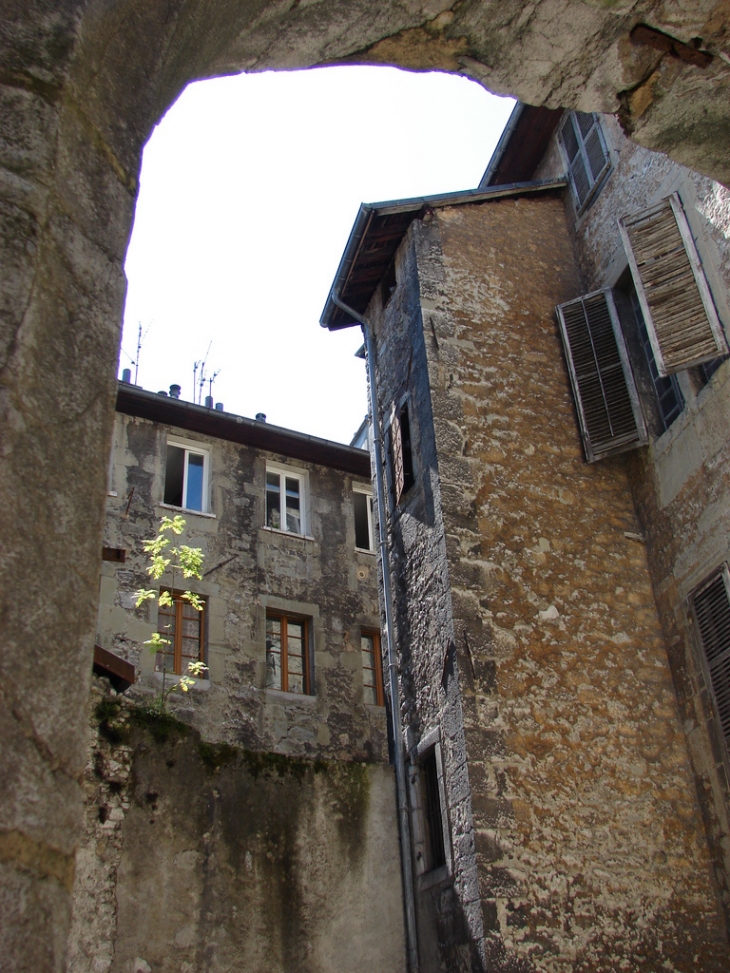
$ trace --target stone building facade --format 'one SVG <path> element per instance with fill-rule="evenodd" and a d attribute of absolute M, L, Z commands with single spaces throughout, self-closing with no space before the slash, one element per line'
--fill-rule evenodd
<path fill-rule="evenodd" d="M 663 418 L 638 327 L 618 221 L 678 193 L 692 230 L 720 320 L 727 326 L 728 199 L 721 187 L 626 142 L 612 120 L 578 117 L 588 133 L 600 126 L 601 157 L 587 192 L 575 183 L 564 153 L 571 117 L 516 114 L 478 191 L 361 208 L 321 320 L 332 329 L 364 320 L 374 336 L 375 360 L 370 362 L 385 446 L 388 546 L 396 612 L 392 636 L 400 673 L 402 736 L 411 785 L 412 850 L 421 970 L 508 971 L 723 970 L 727 968 L 727 749 L 707 673 L 692 597 L 725 563 L 727 552 L 727 363 L 710 359 L 679 374 L 682 406 Z M 555 309 L 605 287 L 615 288 L 616 321 L 628 348 L 615 374 L 636 374 L 634 452 L 623 439 L 596 463 L 583 437 Z"/>
<path fill-rule="evenodd" d="M 76 973 L 241 969 L 264 973 L 325 970 L 403 969 L 404 955 L 395 798 L 388 749 L 379 649 L 379 611 L 368 453 L 119 383 L 96 644 L 136 667 L 137 681 L 122 699 L 94 686 L 83 842 L 78 855 L 69 968 Z M 160 587 L 172 591 L 173 607 L 158 610 L 156 600 L 136 607 L 136 591 L 150 586 L 144 542 L 155 535 L 161 516 L 180 514 L 187 520 L 181 542 L 204 550 L 203 580 L 161 578 Z M 208 668 L 187 693 L 172 691 L 167 704 L 174 720 L 144 724 L 146 709 L 165 689 L 187 672 L 187 659 L 200 660 Z M 144 643 L 156 629 L 170 641 L 167 653 L 153 656 Z M 188 587 L 202 598 L 200 615 L 177 594 Z"/>

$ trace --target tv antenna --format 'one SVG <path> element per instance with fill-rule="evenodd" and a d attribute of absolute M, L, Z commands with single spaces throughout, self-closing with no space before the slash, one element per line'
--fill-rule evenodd
<path fill-rule="evenodd" d="M 209 383 L 210 394 L 212 397 L 212 385 L 215 379 L 220 372 L 220 369 L 214 372 L 211 378 L 206 373 L 206 366 L 212 343 L 211 339 L 204 360 L 194 362 L 193 370 L 194 374 L 194 402 L 197 393 L 197 404 L 203 404 L 203 393 L 205 382 Z"/>
<path fill-rule="evenodd" d="M 135 369 L 134 384 L 138 385 L 138 376 L 142 344 L 150 329 L 152 321 L 148 325 L 143 334 L 142 327 L 142 323 L 138 321 L 138 331 L 136 351 L 136 356 L 132 357 L 125 349 L 121 349 L 123 353 L 131 362 Z"/>

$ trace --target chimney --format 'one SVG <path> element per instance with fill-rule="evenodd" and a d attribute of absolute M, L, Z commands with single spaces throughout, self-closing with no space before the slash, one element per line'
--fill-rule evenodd
<path fill-rule="evenodd" d="M 221 402 L 219 402 L 215 404 L 215 410 L 221 412 L 225 411 L 224 410 L 224 404 Z"/>
<path fill-rule="evenodd" d="M 260 422 L 265 423 L 267 418 L 265 413 L 260 412 L 256 414 L 255 419 Z"/>
<path fill-rule="evenodd" d="M 209 409 L 213 408 L 214 401 L 212 395 L 209 395 L 205 397 L 205 407 Z"/>
<path fill-rule="evenodd" d="M 169 388 L 169 394 L 171 398 L 179 399 L 181 392 L 181 386 L 177 384 L 172 384 Z"/>
<path fill-rule="evenodd" d="M 131 384 L 131 368 L 124 368 L 122 374 L 122 382 L 129 384 Z"/>

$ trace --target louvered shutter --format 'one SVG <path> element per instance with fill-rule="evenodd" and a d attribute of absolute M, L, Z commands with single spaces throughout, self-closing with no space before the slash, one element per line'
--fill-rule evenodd
<path fill-rule="evenodd" d="M 603 137 L 598 118 L 595 114 L 575 112 L 570 112 L 566 117 L 560 132 L 560 138 L 568 163 L 568 173 L 578 204 L 579 213 L 583 209 L 589 200 L 594 189 L 610 166 L 610 159 Z"/>
<path fill-rule="evenodd" d="M 645 444 L 648 437 L 612 294 L 607 290 L 598 291 L 556 307 L 587 461 L 593 462 L 606 456 Z"/>
<path fill-rule="evenodd" d="M 726 747 L 730 752 L 730 579 L 726 564 L 712 579 L 691 596 L 690 603 L 702 650 L 720 730 Z"/>
<path fill-rule="evenodd" d="M 620 229 L 659 372 L 662 377 L 726 354 L 728 347 L 679 196 L 675 194 L 648 209 L 620 220 Z"/>

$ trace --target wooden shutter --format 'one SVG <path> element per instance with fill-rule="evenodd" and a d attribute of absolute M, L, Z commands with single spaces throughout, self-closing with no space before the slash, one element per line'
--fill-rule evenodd
<path fill-rule="evenodd" d="M 619 221 L 619 226 L 659 372 L 662 377 L 726 354 L 728 347 L 679 196 L 674 194 L 651 207 Z"/>
<path fill-rule="evenodd" d="M 703 653 L 703 659 L 709 682 L 719 727 L 726 749 L 730 751 L 730 581 L 727 565 L 723 565 L 722 569 L 691 596 L 690 603 Z"/>
<path fill-rule="evenodd" d="M 560 305 L 556 308 L 587 461 L 593 462 L 606 456 L 645 444 L 648 437 L 612 294 L 608 288 Z"/>
<path fill-rule="evenodd" d="M 578 212 L 582 211 L 590 199 L 599 182 L 610 167 L 610 158 L 603 137 L 598 117 L 592 113 L 570 112 L 566 117 L 560 132 L 560 138 L 568 163 L 568 173 L 578 205 Z"/>

